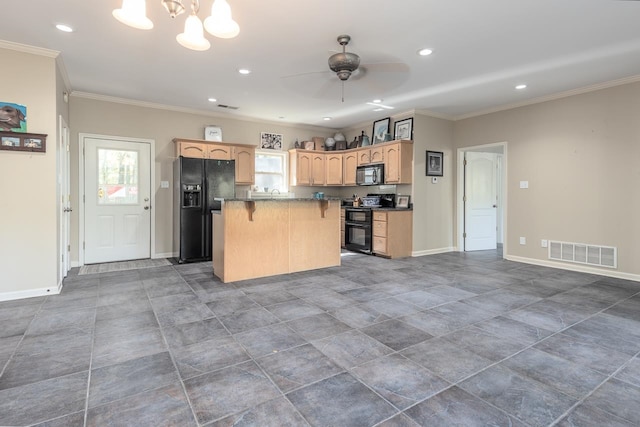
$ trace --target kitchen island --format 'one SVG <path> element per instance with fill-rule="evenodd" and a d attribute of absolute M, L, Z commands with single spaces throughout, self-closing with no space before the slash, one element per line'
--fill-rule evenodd
<path fill-rule="evenodd" d="M 222 201 L 221 211 L 214 211 L 213 220 L 213 273 L 225 283 L 256 278 L 336 266 L 340 266 L 340 199 L 298 199 L 229 199 Z"/>

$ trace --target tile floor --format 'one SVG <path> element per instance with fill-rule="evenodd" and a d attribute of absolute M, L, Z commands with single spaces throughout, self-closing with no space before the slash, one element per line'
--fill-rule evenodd
<path fill-rule="evenodd" d="M 640 283 L 515 263 L 499 259 L 495 252 L 455 253 L 396 260 L 357 255 L 344 256 L 342 267 L 223 285 L 214 279 L 209 262 L 118 272 L 68 276 L 61 295 L 0 303 L 0 425 L 79 426 L 385 426 L 640 426 Z"/>

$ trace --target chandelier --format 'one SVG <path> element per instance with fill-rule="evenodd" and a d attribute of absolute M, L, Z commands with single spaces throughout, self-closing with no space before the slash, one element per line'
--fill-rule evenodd
<path fill-rule="evenodd" d="M 204 20 L 204 29 L 213 36 L 221 38 L 233 38 L 239 34 L 239 26 L 232 18 L 230 7 L 226 0 L 214 0 L 211 10 L 211 15 Z M 210 48 L 210 42 L 204 37 L 203 24 L 197 14 L 199 10 L 199 0 L 191 0 L 191 12 L 185 22 L 184 32 L 175 36 L 178 43 L 187 48 L 194 50 L 203 51 Z M 122 0 L 122 8 L 113 10 L 113 16 L 121 22 L 134 28 L 143 29 L 153 29 L 153 23 L 146 15 L 146 7 L 145 0 Z M 182 0 L 160 0 L 171 17 L 175 18 L 186 10 Z"/>

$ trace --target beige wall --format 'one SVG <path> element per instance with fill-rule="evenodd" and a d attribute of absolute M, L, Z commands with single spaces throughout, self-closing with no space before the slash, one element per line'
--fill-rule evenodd
<path fill-rule="evenodd" d="M 0 213 L 0 299 L 31 295 L 33 290 L 54 290 L 57 285 L 58 254 L 56 196 L 56 121 L 56 67 L 55 58 L 0 48 L 0 63 L 11 69 L 11 78 L 0 79 L 0 101 L 24 104 L 27 108 L 27 131 L 35 133 L 48 134 L 45 153 L 0 151 L 0 195 L 3 201 Z"/>
<path fill-rule="evenodd" d="M 452 121 L 435 118 L 417 113 L 414 117 L 414 170 L 412 199 L 414 204 L 413 229 L 413 249 L 414 255 L 442 252 L 450 250 L 455 246 L 453 242 L 454 213 L 455 171 L 455 151 L 453 147 L 453 125 Z M 438 177 L 438 183 L 432 183 L 431 178 L 426 176 L 426 150 L 444 152 L 443 177 Z"/>
<path fill-rule="evenodd" d="M 640 189 L 640 83 L 634 83 L 459 121 L 454 124 L 454 138 L 456 148 L 507 141 L 508 146 L 507 159 L 507 255 L 537 260 L 546 260 L 548 251 L 540 246 L 540 239 L 556 240 L 618 247 L 618 272 L 640 275 Z M 529 189 L 519 189 L 519 181 L 529 181 Z M 527 238 L 527 246 L 519 245 L 520 236 Z"/>
<path fill-rule="evenodd" d="M 307 140 L 314 136 L 330 136 L 333 131 L 317 127 L 288 126 L 284 124 L 243 120 L 224 117 L 130 105 L 76 96 L 72 96 L 70 102 L 72 171 L 71 169 L 73 210 L 72 219 L 72 249 L 71 258 L 76 264 L 79 258 L 78 249 L 79 208 L 78 201 L 80 199 L 78 178 L 79 160 L 78 138 L 80 133 L 84 133 L 150 139 L 155 140 L 155 208 L 156 232 L 155 253 L 161 256 L 170 256 L 172 252 L 172 219 L 173 189 L 160 189 L 160 181 L 169 181 L 173 186 L 173 161 L 175 157 L 175 149 L 172 139 L 177 138 L 203 139 L 205 125 L 216 125 L 222 127 L 223 141 L 258 145 L 261 132 L 270 132 L 283 134 L 286 149 L 292 148 L 296 138 L 300 141 Z M 248 188 L 239 186 L 239 190 Z"/>

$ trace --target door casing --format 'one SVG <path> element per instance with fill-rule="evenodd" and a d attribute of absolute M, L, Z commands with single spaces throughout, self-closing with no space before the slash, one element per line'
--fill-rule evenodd
<path fill-rule="evenodd" d="M 464 162 L 465 152 L 470 151 L 486 151 L 501 154 L 500 172 L 498 189 L 503 191 L 498 196 L 498 200 L 503 202 L 497 206 L 499 211 L 496 217 L 501 218 L 501 222 L 498 226 L 503 238 L 503 259 L 508 252 L 507 243 L 507 235 L 508 229 L 503 225 L 507 224 L 507 216 L 508 212 L 507 205 L 507 181 L 508 159 L 507 150 L 508 146 L 507 142 L 489 144 L 460 148 L 457 151 L 457 194 L 456 198 L 457 204 L 457 243 L 458 251 L 464 252 L 464 234 L 465 224 L 464 193 L 465 183 Z"/>

